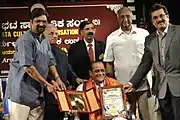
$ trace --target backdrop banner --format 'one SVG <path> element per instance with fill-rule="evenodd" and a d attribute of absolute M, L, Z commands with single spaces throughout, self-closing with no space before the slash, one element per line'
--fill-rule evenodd
<path fill-rule="evenodd" d="M 49 22 L 54 24 L 58 29 L 58 32 L 59 38 L 57 42 L 58 46 L 65 51 L 67 51 L 67 50 L 71 44 L 78 42 L 81 38 L 82 37 L 79 33 L 79 28 L 78 28 L 81 21 L 88 20 L 92 20 L 93 22 L 96 26 L 96 33 L 95 37 L 96 39 L 101 41 L 105 41 L 107 36 L 113 31 L 118 28 L 117 16 L 116 15 L 117 10 L 123 6 L 123 4 L 94 4 L 92 5 L 72 5 L 50 6 L 46 6 L 46 9 L 49 15 Z M 0 20 L 1 29 L 2 29 L 1 45 L 2 51 L 1 49 L 0 64 L 0 76 L 7 76 L 9 72 L 9 64 L 13 57 L 14 52 L 15 43 L 18 38 L 19 37 L 30 28 L 29 12 L 30 10 L 28 6 L 23 6 L 25 7 L 0 7 L 0 15 L 3 16 Z"/>

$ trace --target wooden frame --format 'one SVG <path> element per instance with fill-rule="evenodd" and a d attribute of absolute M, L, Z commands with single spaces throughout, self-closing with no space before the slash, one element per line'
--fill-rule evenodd
<path fill-rule="evenodd" d="M 68 112 L 72 110 L 77 110 L 79 114 L 80 113 L 90 113 L 96 111 L 100 109 L 100 107 L 97 100 L 97 96 L 95 94 L 94 89 L 90 89 L 90 90 L 84 92 L 82 91 L 67 90 L 63 91 L 58 91 L 56 92 L 58 104 L 59 106 L 60 112 Z"/>
<path fill-rule="evenodd" d="M 127 113 L 126 107 L 126 103 L 124 94 L 122 88 L 119 86 L 115 86 L 111 87 L 101 87 L 100 92 L 101 99 L 102 111 L 102 115 L 103 119 L 110 119 L 114 117 L 116 117 L 122 114 L 123 115 L 125 110 L 125 113 Z"/>
<path fill-rule="evenodd" d="M 77 110 L 79 114 L 80 113 L 87 113 L 89 110 L 88 104 L 86 98 L 85 94 L 83 92 L 77 91 L 66 91 L 67 93 L 68 101 L 70 104 L 70 109 L 73 110 Z"/>

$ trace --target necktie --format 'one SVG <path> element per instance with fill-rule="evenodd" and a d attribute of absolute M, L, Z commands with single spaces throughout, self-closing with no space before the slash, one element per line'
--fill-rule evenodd
<path fill-rule="evenodd" d="M 92 44 L 88 44 L 89 49 L 88 52 L 89 58 L 91 62 L 94 61 L 94 55 L 93 51 Z"/>

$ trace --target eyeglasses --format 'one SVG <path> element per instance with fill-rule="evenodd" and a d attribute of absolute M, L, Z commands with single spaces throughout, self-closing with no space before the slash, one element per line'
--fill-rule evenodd
<path fill-rule="evenodd" d="M 47 22 L 46 20 L 33 20 L 35 23 L 40 24 L 42 22 L 44 24 L 48 23 Z"/>
<path fill-rule="evenodd" d="M 151 19 L 156 20 L 159 18 L 163 19 L 163 17 L 164 19 L 167 14 L 161 14 L 158 16 L 152 16 L 154 17 Z"/>
<path fill-rule="evenodd" d="M 58 33 L 56 32 L 51 32 L 47 35 L 50 36 L 52 36 L 57 35 L 58 37 Z"/>

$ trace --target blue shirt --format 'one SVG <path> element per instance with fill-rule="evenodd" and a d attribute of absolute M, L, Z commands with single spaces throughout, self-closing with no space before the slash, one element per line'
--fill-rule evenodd
<path fill-rule="evenodd" d="M 49 73 L 49 68 L 51 65 L 55 65 L 55 61 L 51 51 L 50 45 L 48 40 L 43 36 L 40 38 L 38 34 L 34 33 L 30 30 L 29 30 L 20 37 L 16 42 L 15 53 L 12 61 L 10 64 L 10 70 L 8 78 L 8 82 L 6 91 L 5 96 L 5 98 L 10 99 L 14 102 L 28 106 L 33 107 L 35 107 L 41 104 L 43 95 L 42 92 L 43 87 L 40 83 L 29 76 L 25 71 L 24 66 L 29 66 L 33 65 L 44 79 L 47 79 L 48 71 Z"/>

